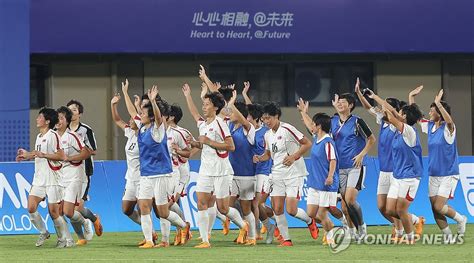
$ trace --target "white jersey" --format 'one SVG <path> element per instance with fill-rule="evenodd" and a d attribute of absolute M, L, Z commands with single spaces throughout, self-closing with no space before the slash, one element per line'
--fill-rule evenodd
<path fill-rule="evenodd" d="M 178 126 L 175 127 L 184 135 L 185 140 L 187 144 L 187 140 L 186 140 L 188 137 L 192 140 L 195 141 L 195 139 L 190 131 L 185 128 Z M 178 159 L 181 164 L 185 164 L 188 163 L 188 158 L 183 157 L 179 156 L 178 155 Z M 188 148 L 191 149 L 191 145 L 189 144 L 188 143 Z"/>
<path fill-rule="evenodd" d="M 176 128 L 170 126 L 169 125 L 166 133 L 167 135 L 167 145 L 170 156 L 172 163 L 173 171 L 177 171 L 179 168 L 180 164 L 179 159 L 179 155 L 173 150 L 172 145 L 175 144 L 177 145 L 179 149 L 183 149 L 187 148 L 186 140 L 183 133 Z"/>
<path fill-rule="evenodd" d="M 35 172 L 32 185 L 37 186 L 46 186 L 59 185 L 60 178 L 62 177 L 61 162 L 57 161 L 51 161 L 45 158 L 35 158 Z M 44 135 L 38 134 L 35 145 L 35 150 L 42 152 L 42 153 L 53 154 L 60 150 L 60 146 L 59 135 L 54 131 L 50 129 Z"/>
<path fill-rule="evenodd" d="M 280 125 L 275 133 L 271 128 L 264 135 L 266 145 L 266 149 L 270 151 L 273 162 L 271 173 L 274 179 L 289 179 L 308 175 L 305 163 L 302 157 L 296 160 L 290 167 L 283 164 L 283 160 L 288 156 L 293 154 L 298 151 L 300 145 L 299 141 L 305 136 L 293 126 L 284 122 L 280 122 Z"/>
<path fill-rule="evenodd" d="M 127 164 L 127 169 L 125 177 L 127 181 L 140 181 L 140 170 L 139 151 L 136 132 L 127 125 L 124 129 L 124 134 L 127 138 L 127 143 L 126 141 L 125 149 Z"/>
<path fill-rule="evenodd" d="M 201 156 L 201 165 L 199 171 L 200 175 L 214 176 L 218 176 L 233 175 L 233 170 L 228 157 L 229 153 L 226 151 L 220 151 L 213 148 L 208 145 L 203 145 Z M 222 118 L 217 116 L 211 123 L 207 124 L 205 120 L 201 119 L 196 123 L 199 129 L 199 135 L 208 137 L 209 139 L 220 143 L 224 142 L 225 138 L 231 137 L 231 135 L 228 127 Z"/>
<path fill-rule="evenodd" d="M 74 162 L 69 161 L 65 162 L 63 160 L 62 165 L 62 172 L 61 183 L 65 185 L 70 182 L 75 181 L 87 182 L 87 178 L 86 178 L 84 161 Z M 61 137 L 60 135 L 60 148 L 64 151 L 65 155 L 70 156 L 78 155 L 85 146 L 79 135 L 67 129 Z"/>

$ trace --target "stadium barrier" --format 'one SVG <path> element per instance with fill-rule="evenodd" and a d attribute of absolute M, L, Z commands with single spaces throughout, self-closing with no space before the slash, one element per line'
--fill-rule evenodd
<path fill-rule="evenodd" d="M 134 223 L 121 212 L 121 200 L 125 183 L 124 175 L 126 170 L 126 161 L 96 161 L 90 193 L 91 200 L 86 205 L 100 215 L 105 232 L 140 231 L 140 227 Z M 27 210 L 27 197 L 30 189 L 34 171 L 34 162 L 12 163 L 0 163 L 0 235 L 37 233 L 30 221 Z M 469 223 L 474 223 L 474 156 L 464 156 L 459 158 L 460 162 L 460 182 L 456 190 L 454 199 L 448 203 L 461 213 L 467 215 Z M 378 162 L 376 158 L 368 157 L 364 160 L 367 168 L 365 184 L 365 189 L 359 194 L 359 201 L 363 209 L 365 222 L 369 225 L 384 225 L 389 223 L 380 214 L 377 208 L 376 194 L 378 174 Z M 182 198 L 182 207 L 186 218 L 193 228 L 197 228 L 197 206 L 195 190 L 200 161 L 191 159 L 191 179 L 187 189 L 188 195 Z M 424 176 L 422 180 L 414 202 L 409 210 L 415 213 L 425 217 L 428 224 L 435 224 L 428 197 L 428 175 Z M 42 202 L 38 209 L 50 232 L 54 232 L 53 223 L 47 211 L 46 203 Z M 288 217 L 289 227 L 305 227 L 304 223 L 292 217 Z M 308 189 L 305 185 L 299 207 L 306 209 L 306 195 Z M 154 228 L 159 229 L 159 223 L 155 217 L 154 222 Z M 222 227 L 220 223 L 217 219 L 215 226 L 216 230 Z M 427 157 L 424 158 L 425 175 L 427 166 Z M 306 160 L 308 167 L 310 161 Z"/>

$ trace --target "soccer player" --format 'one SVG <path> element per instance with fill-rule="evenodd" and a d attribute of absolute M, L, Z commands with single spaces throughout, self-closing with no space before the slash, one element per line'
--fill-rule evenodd
<path fill-rule="evenodd" d="M 64 244 L 60 242 L 65 236 L 65 231 L 67 231 L 67 225 L 65 220 L 60 214 L 60 209 L 59 205 L 62 199 L 62 188 L 59 181 L 61 177 L 61 161 L 65 159 L 64 151 L 60 147 L 59 135 L 53 129 L 58 121 L 58 114 L 54 109 L 48 108 L 42 108 L 39 113 L 36 119 L 36 126 L 39 132 L 36 139 L 34 150 L 30 151 L 20 148 L 17 152 L 16 161 L 21 161 L 34 159 L 35 165 L 35 171 L 31 189 L 28 198 L 28 210 L 31 222 L 40 233 L 38 240 L 36 242 L 37 247 L 42 246 L 50 236 L 42 219 L 37 210 L 39 203 L 47 197 L 48 209 L 53 221 L 58 237 L 58 247 L 64 247 Z"/>
<path fill-rule="evenodd" d="M 307 185 L 309 186 L 307 204 L 307 213 L 312 218 L 318 218 L 322 225 L 326 233 L 326 243 L 330 244 L 334 243 L 332 230 L 334 226 L 328 215 L 329 207 L 336 207 L 337 203 L 337 194 L 339 186 L 339 179 L 337 163 L 337 154 L 335 150 L 335 141 L 330 137 L 331 123 L 331 117 L 324 113 L 316 113 L 311 120 L 308 114 L 309 103 L 303 101 L 300 97 L 298 107 L 305 125 L 315 136 L 311 150 L 311 165 L 312 172 L 308 177 Z"/>
<path fill-rule="evenodd" d="M 393 175 L 392 143 L 396 132 L 396 128 L 385 120 L 383 112 L 380 107 L 372 107 L 365 97 L 360 89 L 360 82 L 358 77 L 355 86 L 355 91 L 364 108 L 373 116 L 376 118 L 376 121 L 380 126 L 378 145 L 378 158 L 380 170 L 379 174 L 377 192 L 377 203 L 379 211 L 387 220 L 393 224 L 392 237 L 394 241 L 403 235 L 403 227 L 399 219 L 389 216 L 386 211 L 386 201 Z M 400 110 L 400 101 L 395 98 L 387 98 L 386 102 L 394 108 L 398 113 Z M 424 219 L 422 216 L 418 221 L 417 217 L 415 222 L 417 230 L 421 228 L 421 230 L 424 223 Z"/>
<path fill-rule="evenodd" d="M 385 101 L 370 91 L 369 97 L 373 99 L 383 107 L 387 121 L 393 125 L 397 130 L 392 143 L 393 179 L 390 183 L 390 187 L 387 196 L 387 206 L 386 210 L 389 215 L 400 219 L 406 233 L 406 244 L 413 244 L 415 243 L 412 216 L 408 211 L 409 206 L 414 199 L 423 173 L 422 154 L 422 150 L 417 130 L 413 126 L 421 119 L 422 114 L 417 105 L 413 104 L 405 106 L 401 109 L 402 114 L 399 116 L 398 112 Z M 402 238 L 399 242 L 405 242 Z"/>
<path fill-rule="evenodd" d="M 355 99 L 352 94 L 346 93 L 339 97 L 336 93 L 333 105 L 338 113 L 332 117 L 331 132 L 332 136 L 336 144 L 339 160 L 340 192 L 343 200 L 342 207 L 346 217 L 350 218 L 349 223 L 351 237 L 363 239 L 367 233 L 366 224 L 364 223 L 362 210 L 360 205 L 357 201 L 357 197 L 360 190 L 364 189 L 365 169 L 363 165 L 363 160 L 376 140 L 367 124 L 359 117 L 351 113 L 355 107 Z M 357 227 L 358 233 L 355 232 Z"/>
<path fill-rule="evenodd" d="M 139 191 L 139 205 L 141 213 L 141 227 L 147 242 L 139 248 L 153 248 L 154 246 L 152 239 L 152 222 L 150 214 L 152 206 L 156 205 L 159 217 L 168 221 L 177 227 L 182 229 L 181 242 L 183 245 L 190 239 L 190 226 L 188 222 L 184 222 L 175 212 L 169 210 L 169 200 L 173 195 L 173 188 L 174 180 L 172 177 L 172 165 L 167 145 L 166 126 L 156 99 L 158 95 L 158 87 L 155 86 L 147 93 L 151 103 L 142 107 L 140 119 L 142 124 L 139 129 L 137 141 L 139 147 L 140 169 L 141 177 Z M 153 197 L 155 203 L 153 205 Z M 162 109 L 164 109 L 160 102 Z"/>
<path fill-rule="evenodd" d="M 443 93 L 443 89 L 441 89 L 435 98 L 434 102 L 430 105 L 430 109 L 429 113 L 430 119 L 421 121 L 422 131 L 428 134 L 428 153 L 429 195 L 431 204 L 436 223 L 445 236 L 445 243 L 455 242 L 448 224 L 446 218 L 449 217 L 457 222 L 457 234 L 464 235 L 466 227 L 467 219 L 465 215 L 461 215 L 452 207 L 447 204 L 448 199 L 454 198 L 454 194 L 459 178 L 459 170 L 458 155 L 456 137 L 456 128 L 452 118 L 449 103 L 442 101 Z M 410 103 L 415 103 L 414 97 L 421 91 L 416 89 L 410 93 Z"/>
<path fill-rule="evenodd" d="M 71 100 L 67 103 L 67 107 L 72 111 L 73 115 L 70 125 L 70 129 L 80 136 L 88 150 L 91 152 L 91 156 L 85 160 L 85 170 L 87 178 L 86 190 L 85 191 L 82 200 L 76 208 L 87 220 L 85 220 L 84 227 L 85 235 L 92 237 L 90 233 L 92 229 L 91 222 L 93 223 L 94 230 L 97 236 L 102 236 L 103 228 L 99 216 L 95 214 L 88 208 L 84 206 L 84 202 L 89 200 L 89 195 L 88 193 L 90 188 L 91 178 L 93 174 L 94 165 L 92 156 L 96 154 L 97 148 L 94 133 L 90 126 L 80 122 L 84 109 L 82 103 L 76 100 Z M 81 226 L 72 224 L 77 234 Z"/>
<path fill-rule="evenodd" d="M 248 223 L 243 221 L 238 211 L 234 208 L 229 206 L 229 193 L 231 189 L 233 170 L 228 157 L 230 151 L 234 151 L 235 147 L 228 127 L 221 118 L 217 116 L 224 106 L 225 102 L 220 93 L 214 92 L 205 95 L 202 107 L 204 119 L 199 113 L 192 99 L 189 85 L 185 84 L 182 89 L 189 109 L 199 128 L 199 141 L 195 141 L 191 142 L 192 146 L 202 149 L 201 158 L 201 164 L 196 189 L 198 201 L 198 218 L 199 232 L 203 241 L 196 248 L 211 248 L 208 237 L 209 221 L 208 207 L 212 207 L 211 198 L 212 194 L 216 196 L 217 208 L 220 213 L 230 218 L 240 229 L 240 231 L 238 239 L 239 243 L 244 243 L 248 232 Z"/>
<path fill-rule="evenodd" d="M 266 151 L 261 155 L 254 155 L 253 159 L 255 163 L 269 160 L 271 158 L 273 162 L 271 173 L 272 174 L 271 185 L 272 190 L 270 194 L 273 210 L 275 214 L 277 225 L 282 236 L 280 246 L 293 246 L 288 229 L 288 224 L 284 212 L 285 203 L 287 213 L 301 220 L 307 224 L 311 234 L 312 238 L 316 239 L 318 235 L 318 231 L 315 221 L 309 217 L 305 211 L 297 206 L 304 181 L 304 177 L 308 175 L 303 158 L 303 154 L 311 148 L 311 142 L 299 131 L 291 125 L 280 121 L 281 113 L 280 107 L 275 102 L 269 102 L 264 106 L 262 119 L 269 129 L 265 135 L 265 139 Z"/>
<path fill-rule="evenodd" d="M 120 116 L 117 109 L 117 105 L 121 98 L 120 94 L 118 93 L 111 99 L 111 106 L 112 118 L 117 126 L 122 130 L 127 138 L 125 149 L 127 164 L 127 170 L 125 176 L 126 181 L 125 190 L 122 199 L 122 212 L 134 222 L 139 225 L 141 224 L 139 211 L 135 210 L 138 199 L 138 190 L 140 178 L 140 169 L 139 154 L 137 138 L 137 134 L 138 128 L 132 117 L 128 124 L 123 121 Z"/>
<path fill-rule="evenodd" d="M 252 202 L 255 197 L 255 165 L 253 161 L 255 138 L 255 127 L 247 120 L 248 112 L 246 105 L 242 102 L 236 102 L 237 93 L 234 89 L 233 95 L 228 104 L 232 112 L 230 116 L 229 127 L 231 135 L 235 145 L 235 151 L 229 153 L 229 159 L 234 171 L 230 202 L 232 205 L 238 198 L 244 219 L 249 223 L 249 233 L 245 245 L 253 246 L 256 245 L 256 223 L 255 216 L 252 211 Z"/>
<path fill-rule="evenodd" d="M 62 213 L 68 217 L 75 225 L 83 225 L 85 220 L 81 213 L 75 210 L 75 206 L 79 203 L 83 196 L 87 180 L 85 172 L 84 161 L 85 160 L 90 157 L 90 151 L 87 150 L 83 142 L 76 133 L 73 132 L 68 128 L 72 118 L 72 113 L 65 105 L 57 109 L 58 117 L 59 120 L 56 129 L 60 139 L 60 146 L 64 153 L 66 158 L 62 162 L 62 176 L 60 179 L 60 183 L 63 188 L 62 190 L 63 194 L 62 198 L 63 202 L 62 207 Z M 74 244 L 68 228 L 65 230 L 65 240 L 58 245 L 65 247 L 72 247 Z M 92 237 L 85 237 L 81 227 L 79 228 L 77 245 L 83 245 L 87 244 L 87 239 Z"/>

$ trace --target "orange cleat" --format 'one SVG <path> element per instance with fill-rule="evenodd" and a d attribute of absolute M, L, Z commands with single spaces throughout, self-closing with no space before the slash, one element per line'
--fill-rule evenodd
<path fill-rule="evenodd" d="M 193 247 L 196 248 L 200 248 L 202 249 L 211 248 L 211 244 L 208 242 L 201 242 L 201 243 Z"/>
<path fill-rule="evenodd" d="M 265 234 L 267 231 L 267 229 L 265 225 L 263 225 L 260 231 L 260 234 Z"/>
<path fill-rule="evenodd" d="M 171 245 L 167 242 L 161 241 L 163 242 L 161 242 L 153 247 L 157 248 L 166 248 L 170 246 Z"/>
<path fill-rule="evenodd" d="M 95 214 L 96 218 L 96 221 L 92 224 L 94 224 L 94 230 L 97 236 L 101 236 L 103 233 L 103 227 L 101 223 L 99 215 Z"/>
<path fill-rule="evenodd" d="M 422 216 L 420 216 L 418 221 L 419 222 L 415 224 L 415 236 L 416 234 L 419 238 L 421 236 L 423 232 L 423 228 L 425 223 L 425 218 Z"/>
<path fill-rule="evenodd" d="M 290 240 L 286 240 L 282 242 L 281 243 L 279 246 L 280 247 L 288 247 L 293 246 L 292 241 Z"/>
<path fill-rule="evenodd" d="M 184 245 L 191 239 L 190 224 L 189 222 L 186 222 L 186 227 L 183 229 L 181 229 L 181 245 Z"/>
<path fill-rule="evenodd" d="M 248 239 L 245 243 L 244 245 L 247 246 L 256 246 L 257 244 L 256 239 Z"/>
<path fill-rule="evenodd" d="M 244 244 L 247 238 L 248 233 L 249 229 L 249 224 L 246 220 L 244 226 L 239 232 L 239 236 L 237 238 L 236 243 L 239 244 Z"/>
<path fill-rule="evenodd" d="M 141 249 L 147 249 L 154 248 L 154 245 L 152 241 L 146 241 L 145 244 L 144 244 L 141 246 L 138 247 Z"/>
<path fill-rule="evenodd" d="M 230 220 L 227 216 L 226 219 L 223 223 L 222 221 L 222 228 L 223 226 L 222 232 L 224 235 L 228 235 L 228 234 L 230 230 Z"/>
<path fill-rule="evenodd" d="M 313 239 L 317 239 L 319 234 L 319 230 L 316 224 L 316 222 L 314 218 L 313 218 L 311 222 L 308 226 L 308 228 L 310 232 L 311 236 Z"/>

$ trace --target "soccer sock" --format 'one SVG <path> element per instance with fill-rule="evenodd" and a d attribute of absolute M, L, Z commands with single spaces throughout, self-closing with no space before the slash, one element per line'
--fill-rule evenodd
<path fill-rule="evenodd" d="M 216 205 L 214 205 L 214 209 L 216 210 L 216 215 L 218 219 L 222 222 L 225 222 L 226 220 L 226 216 L 219 212 Z"/>
<path fill-rule="evenodd" d="M 407 234 L 407 239 L 409 240 L 413 240 L 414 238 L 414 232 L 413 231 Z"/>
<path fill-rule="evenodd" d="M 85 239 L 82 226 L 83 226 L 85 220 L 81 213 L 77 212 L 79 211 L 74 211 L 74 213 L 70 220 L 74 230 L 77 235 L 79 239 Z"/>
<path fill-rule="evenodd" d="M 209 242 L 208 235 L 208 230 L 209 218 L 208 211 L 206 210 L 199 210 L 198 213 L 198 226 L 202 242 Z"/>
<path fill-rule="evenodd" d="M 30 219 L 30 220 L 36 228 L 41 234 L 45 234 L 47 232 L 46 227 L 42 219 L 40 213 L 39 215 L 38 211 L 33 212 L 35 213 L 29 213 Z"/>
<path fill-rule="evenodd" d="M 411 214 L 411 217 L 413 224 L 417 224 L 419 222 L 419 218 L 414 214 Z"/>
<path fill-rule="evenodd" d="M 234 207 L 229 207 L 229 211 L 226 216 L 230 218 L 229 219 L 241 229 L 245 227 L 245 224 L 240 214 L 237 209 L 233 208 Z"/>
<path fill-rule="evenodd" d="M 456 212 L 455 216 L 452 218 L 458 223 L 460 223 L 464 221 L 464 217 L 460 214 L 457 212 Z"/>
<path fill-rule="evenodd" d="M 57 236 L 59 240 L 63 240 L 64 238 L 63 227 L 60 219 L 58 219 L 62 217 L 57 217 L 59 218 L 53 219 L 53 221 L 54 227 L 56 231 Z"/>
<path fill-rule="evenodd" d="M 182 210 L 178 204 L 177 203 L 173 203 L 173 204 L 170 208 L 171 212 L 172 211 L 179 215 L 178 216 L 184 220 L 185 220 L 183 211 Z"/>
<path fill-rule="evenodd" d="M 144 215 L 142 213 L 141 218 L 141 225 L 142 231 L 146 241 L 148 242 L 152 242 L 152 234 L 153 230 L 152 219 L 150 214 Z"/>
<path fill-rule="evenodd" d="M 297 211 L 296 215 L 294 217 L 299 219 L 303 221 L 304 222 L 309 225 L 310 223 L 311 225 L 312 220 L 304 210 L 300 208 L 298 208 Z"/>
<path fill-rule="evenodd" d="M 367 226 L 364 222 L 364 224 L 359 226 L 359 230 L 362 235 L 362 233 L 365 234 L 367 233 Z"/>
<path fill-rule="evenodd" d="M 139 211 L 134 210 L 131 215 L 128 215 L 129 218 L 134 222 L 139 225 L 141 224 L 140 216 L 138 212 Z"/>
<path fill-rule="evenodd" d="M 169 211 L 169 215 L 166 219 L 172 223 L 170 224 L 174 224 L 173 225 L 181 228 L 185 228 L 186 226 L 186 224 L 183 219 L 180 218 L 178 214 L 172 211 Z"/>
<path fill-rule="evenodd" d="M 249 228 L 248 239 L 256 239 L 256 223 L 254 214 L 251 211 L 250 214 L 246 216 L 244 216 L 245 220 L 249 223 Z"/>
<path fill-rule="evenodd" d="M 269 218 L 267 217 L 266 219 L 261 222 L 265 225 L 265 226 L 268 230 L 271 226 L 271 224 Z"/>
<path fill-rule="evenodd" d="M 403 235 L 403 230 L 398 230 L 397 228 L 396 233 L 397 237 L 402 237 Z"/>
<path fill-rule="evenodd" d="M 62 217 L 61 215 L 61 222 L 63 225 L 63 234 L 66 240 L 70 240 L 72 241 L 73 239 L 71 234 L 69 230 L 68 223 L 63 215 Z"/>
<path fill-rule="evenodd" d="M 357 219 L 359 223 L 358 225 L 363 225 L 364 223 L 362 210 L 360 204 L 356 201 L 352 206 L 357 216 Z"/>
<path fill-rule="evenodd" d="M 167 219 L 160 218 L 160 228 L 162 235 L 162 242 L 165 242 L 169 243 L 169 239 L 171 227 L 171 225 L 170 221 L 166 220 Z"/>
<path fill-rule="evenodd" d="M 358 219 L 359 219 L 357 213 L 352 205 L 347 205 L 347 209 L 351 220 L 354 225 L 354 226 L 359 227 L 357 226 L 361 225 Z"/>
<path fill-rule="evenodd" d="M 281 215 L 275 215 L 275 216 L 279 231 L 283 238 L 283 240 L 290 240 L 290 238 L 288 228 L 288 223 L 284 213 Z"/>
<path fill-rule="evenodd" d="M 354 226 L 353 228 L 349 228 L 349 231 L 351 235 L 351 237 L 355 237 L 357 232 L 357 230 Z"/>
<path fill-rule="evenodd" d="M 216 206 L 215 206 L 208 208 L 207 213 L 208 211 L 209 220 L 208 229 L 208 233 L 211 233 L 216 219 L 217 214 L 217 210 Z"/>
<path fill-rule="evenodd" d="M 86 207 L 79 212 L 84 216 L 82 217 L 89 219 L 93 222 L 94 222 L 98 219 L 97 218 L 93 213 L 91 210 Z"/>

